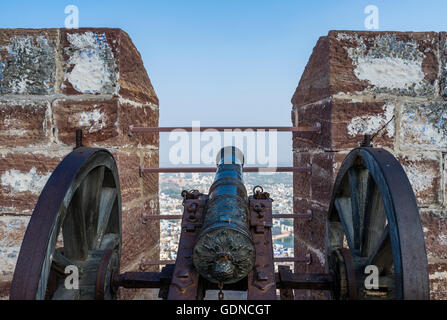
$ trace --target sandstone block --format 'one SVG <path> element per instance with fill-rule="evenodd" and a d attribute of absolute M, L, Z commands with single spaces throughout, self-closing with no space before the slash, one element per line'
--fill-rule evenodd
<path fill-rule="evenodd" d="M 396 159 L 400 162 L 406 173 L 413 189 L 419 206 L 438 205 L 441 203 L 442 195 L 440 171 L 440 160 L 435 155 L 433 158 L 423 157 L 418 158 L 406 156 L 400 156 Z"/>
<path fill-rule="evenodd" d="M 402 110 L 401 128 L 399 137 L 401 149 L 406 150 L 412 149 L 415 150 L 447 150 L 447 102 L 440 102 L 428 101 L 424 103 L 405 103 Z"/>
<path fill-rule="evenodd" d="M 425 239 L 427 254 L 429 258 L 443 259 L 447 259 L 447 218 L 443 216 L 438 212 L 431 210 L 425 210 L 420 212 L 423 228 Z"/>
<path fill-rule="evenodd" d="M 439 42 L 438 33 L 397 32 L 330 31 L 327 37 L 320 38 L 315 48 L 291 102 L 298 107 L 341 93 L 357 94 L 366 93 L 372 94 L 385 93 L 413 96 L 427 96 L 436 94 L 437 73 L 439 62 L 437 56 Z"/>
<path fill-rule="evenodd" d="M 51 94 L 56 91 L 57 74 L 56 69 L 56 61 L 58 37 L 57 29 L 3 29 L 0 33 L 0 94 L 21 94 L 40 95 Z"/>
<path fill-rule="evenodd" d="M 27 152 L 22 153 L 16 152 L 12 153 L 0 154 L 0 213 L 9 214 L 31 214 L 37 201 L 38 197 L 46 182 L 55 168 L 62 159 L 62 155 L 49 152 L 40 154 Z"/>
<path fill-rule="evenodd" d="M 141 178 L 139 177 L 139 173 L 140 157 L 138 153 L 128 152 L 118 150 L 114 150 L 113 155 L 117 164 L 118 171 L 120 180 L 120 184 L 123 207 L 126 207 L 127 203 L 137 199 L 141 198 L 142 194 L 141 187 Z"/>
<path fill-rule="evenodd" d="M 363 141 L 365 134 L 373 135 L 377 133 L 373 141 L 374 146 L 387 147 L 394 147 L 395 123 L 395 104 L 388 102 L 353 102 L 348 100 L 336 99 L 326 99 L 326 100 L 304 106 L 297 109 L 298 115 L 298 125 L 313 125 L 317 122 L 322 124 L 321 133 L 302 132 L 293 134 L 293 148 L 300 150 L 321 149 L 334 151 L 354 148 L 359 146 Z"/>
<path fill-rule="evenodd" d="M 109 94 L 118 95 L 134 101 L 158 105 L 158 100 L 144 67 L 141 56 L 126 33 L 119 29 L 97 28 L 81 28 L 76 30 L 61 29 L 61 42 L 64 65 L 64 80 L 61 91 L 66 94 Z"/>
<path fill-rule="evenodd" d="M 49 102 L 17 101 L 4 101 L 0 103 L 0 126 L 3 130 L 0 130 L 0 146 L 15 147 L 22 146 L 47 144 L 49 140 L 51 124 L 48 114 L 50 106 Z"/>

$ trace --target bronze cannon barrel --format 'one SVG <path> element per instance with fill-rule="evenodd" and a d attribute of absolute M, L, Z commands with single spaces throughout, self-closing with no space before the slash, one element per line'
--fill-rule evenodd
<path fill-rule="evenodd" d="M 225 284 L 237 282 L 245 277 L 253 268 L 255 260 L 255 250 L 249 227 L 249 213 L 247 192 L 243 182 L 242 169 L 244 162 L 243 152 L 234 147 L 226 147 L 221 150 L 216 159 L 217 167 L 215 179 L 209 190 L 208 198 L 203 225 L 197 237 L 193 252 L 193 264 L 200 275 L 213 283 Z"/>

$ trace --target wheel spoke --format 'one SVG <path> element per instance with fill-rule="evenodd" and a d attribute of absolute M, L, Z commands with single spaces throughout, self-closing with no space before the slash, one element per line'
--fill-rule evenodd
<path fill-rule="evenodd" d="M 341 222 L 339 221 L 333 221 L 329 220 L 328 222 L 326 239 L 327 237 L 327 245 L 330 253 L 333 249 L 344 246 L 343 245 L 343 241 L 344 235 L 343 226 Z"/>
<path fill-rule="evenodd" d="M 62 229 L 64 244 L 64 254 L 67 259 L 74 260 L 83 260 L 87 257 L 88 251 L 84 209 L 81 189 L 79 188 L 74 194 L 72 200 L 69 205 Z"/>
<path fill-rule="evenodd" d="M 83 182 L 81 187 L 83 200 L 85 209 L 85 216 L 87 235 L 87 241 L 89 249 L 93 249 L 98 227 L 98 213 L 100 206 L 100 201 L 102 193 L 102 188 L 104 177 L 104 166 L 100 166 L 90 172 L 86 178 Z"/>
<path fill-rule="evenodd" d="M 364 226 L 362 252 L 362 256 L 368 257 L 372 254 L 375 247 L 376 247 L 385 228 L 386 220 L 386 213 L 384 205 L 382 195 L 374 183 L 374 187 L 370 188 L 370 196 L 365 209 L 365 219 Z"/>
<path fill-rule="evenodd" d="M 362 191 L 360 188 L 361 183 L 359 175 L 359 169 L 352 168 L 348 171 L 349 179 L 350 190 L 351 200 L 352 222 L 352 237 L 353 247 L 349 247 L 357 252 L 360 248 L 361 241 L 360 234 L 360 225 L 361 217 L 360 208 L 360 203 Z"/>
<path fill-rule="evenodd" d="M 96 235 L 95 242 L 95 248 L 99 248 L 103 239 L 104 235 L 107 231 L 111 214 L 113 210 L 116 206 L 117 195 L 116 188 L 108 188 L 104 187 L 101 195 L 100 202 L 98 218 L 98 222 Z"/>
<path fill-rule="evenodd" d="M 339 214 L 339 216 L 343 225 L 343 229 L 344 229 L 349 248 L 354 248 L 353 239 L 353 224 L 351 210 L 352 210 L 351 199 L 352 198 L 344 197 L 337 197 L 335 200 L 335 206 Z"/>
<path fill-rule="evenodd" d="M 393 260 L 392 247 L 389 233 L 389 229 L 387 225 L 384 231 L 379 240 L 376 246 L 368 260 L 368 265 L 373 265 L 377 266 L 381 275 L 386 274 L 390 274 L 393 266 Z"/>

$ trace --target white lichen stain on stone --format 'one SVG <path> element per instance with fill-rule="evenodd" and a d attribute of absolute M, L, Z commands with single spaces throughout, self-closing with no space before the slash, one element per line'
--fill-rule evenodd
<path fill-rule="evenodd" d="M 447 246 L 447 235 L 443 234 L 439 234 L 441 235 L 438 235 L 438 243 L 443 246 Z"/>
<path fill-rule="evenodd" d="M 0 93 L 21 94 L 36 94 L 49 93 L 53 91 L 55 80 L 55 75 L 54 48 L 45 37 L 41 36 L 34 37 L 28 36 L 10 37 L 10 44 L 5 46 L 0 47 L 0 50 L 8 51 L 8 55 L 2 63 L 0 60 Z"/>
<path fill-rule="evenodd" d="M 88 132 L 91 133 L 99 131 L 105 127 L 106 126 L 105 119 L 105 114 L 97 109 L 94 110 L 90 112 L 84 112 L 74 115 L 75 117 L 79 117 L 78 124 L 79 126 L 84 127 L 89 127 Z"/>
<path fill-rule="evenodd" d="M 358 79 L 362 80 L 366 80 L 374 86 L 378 88 L 401 89 L 408 89 L 414 85 L 420 85 L 424 79 L 425 76 L 421 68 L 422 60 L 412 61 L 396 58 L 389 57 L 379 58 L 359 57 L 356 63 L 356 67 L 354 72 Z"/>
<path fill-rule="evenodd" d="M 371 116 L 360 116 L 352 118 L 350 122 L 347 127 L 349 135 L 355 136 L 358 135 L 370 134 L 374 134 L 388 123 L 385 129 L 389 138 L 393 138 L 395 129 L 393 120 L 390 122 L 394 114 L 394 110 L 395 108 L 394 104 L 388 103 L 383 106 L 384 113 Z"/>
<path fill-rule="evenodd" d="M 447 272 L 435 272 L 431 274 L 430 273 L 429 278 L 431 280 L 443 280 L 447 281 Z"/>
<path fill-rule="evenodd" d="M 434 104 L 428 104 L 426 105 L 406 105 L 402 113 L 401 129 L 401 139 L 403 143 L 421 149 L 432 149 L 447 148 L 447 114 L 446 105 L 442 104 L 438 105 Z"/>
<path fill-rule="evenodd" d="M 354 68 L 354 73 L 357 78 L 368 82 L 372 86 L 366 90 L 372 89 L 376 92 L 388 92 L 396 91 L 404 93 L 423 93 L 429 90 L 433 90 L 433 86 L 429 85 L 425 79 L 425 75 L 422 69 L 422 64 L 426 55 L 418 50 L 418 43 L 415 41 L 400 41 L 396 39 L 396 35 L 392 34 L 377 35 L 373 41 L 373 45 L 368 47 L 364 38 L 355 34 L 349 34 L 339 33 L 336 38 L 340 41 L 348 41 L 356 45 L 353 47 L 345 47 L 349 57 L 352 61 Z"/>
<path fill-rule="evenodd" d="M 29 217 L 3 217 L 0 221 L 0 235 L 7 235 L 0 237 L 0 268 L 2 271 L 0 276 L 5 275 L 11 274 L 14 270 L 19 251 L 20 251 L 21 241 L 26 228 L 29 221 Z"/>
<path fill-rule="evenodd" d="M 52 172 L 48 172 L 44 174 L 37 173 L 36 167 L 32 167 L 29 172 L 22 172 L 18 170 L 12 169 L 4 172 L 1 177 L 1 183 L 3 187 L 9 187 L 13 193 L 20 192 L 30 192 L 34 194 L 39 194 L 43 188 L 50 176 Z"/>
<path fill-rule="evenodd" d="M 414 164 L 404 165 L 404 169 L 412 186 L 412 187 L 416 194 L 421 193 L 427 190 L 430 190 L 436 177 L 438 173 L 432 169 L 427 167 Z"/>
<path fill-rule="evenodd" d="M 77 91 L 84 93 L 115 93 L 116 88 L 115 83 L 117 76 L 115 69 L 116 67 L 112 51 L 105 38 L 105 34 L 98 34 L 91 32 L 67 34 L 67 39 L 70 43 L 70 56 L 68 64 L 73 65 L 73 69 L 64 76 Z"/>

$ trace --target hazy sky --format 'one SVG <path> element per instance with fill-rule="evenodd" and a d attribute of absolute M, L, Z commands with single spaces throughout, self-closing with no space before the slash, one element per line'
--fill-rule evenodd
<path fill-rule="evenodd" d="M 331 1 L 327 0 L 299 1 L 226 0 L 182 1 L 61 1 L 41 1 L 3 1 L 0 10 L 0 28 L 30 28 L 63 27 L 65 18 L 64 8 L 71 3 L 79 8 L 79 27 L 119 27 L 127 32 L 140 52 L 160 102 L 160 125 L 191 125 L 192 120 L 200 120 L 203 125 L 290 125 L 291 98 L 313 48 L 319 37 L 327 34 L 329 30 L 365 30 L 364 21 L 367 15 L 363 12 L 367 5 L 376 5 L 379 9 L 379 30 L 412 31 L 447 31 L 447 0 L 429 1 L 375 1 L 371 0 Z M 281 134 L 280 162 L 288 162 L 291 158 L 291 139 L 289 134 Z M 165 162 L 168 144 L 164 133 L 161 143 L 161 165 Z"/>

